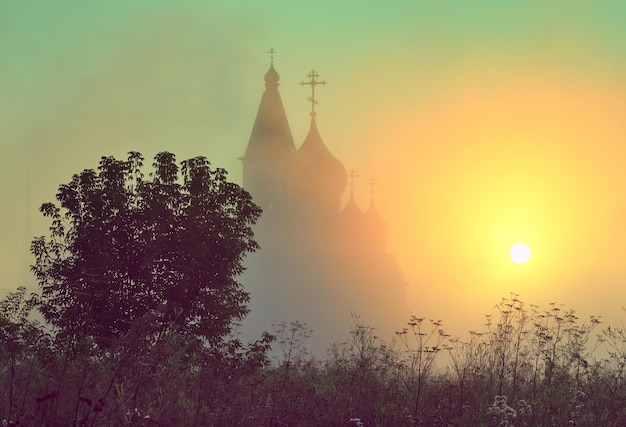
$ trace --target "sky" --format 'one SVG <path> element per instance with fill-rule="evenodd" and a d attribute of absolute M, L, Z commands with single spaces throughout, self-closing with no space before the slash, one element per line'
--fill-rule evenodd
<path fill-rule="evenodd" d="M 122 0 L 0 1 L 0 169 L 2 294 L 23 284 L 35 289 L 28 246 L 33 237 L 46 234 L 48 224 L 36 210 L 42 203 L 54 200 L 57 188 L 83 169 L 96 167 L 101 156 L 124 157 L 129 150 L 140 151 L 148 160 L 161 151 L 173 151 L 179 160 L 203 154 L 217 167 L 226 168 L 232 181 L 242 182 L 240 156 L 244 153 L 263 89 L 263 76 L 269 65 L 269 49 L 275 49 L 274 65 L 281 77 L 280 90 L 297 146 L 305 138 L 309 121 L 308 89 L 299 85 L 313 67 L 328 84 L 317 89 L 317 124 L 328 148 L 350 169 L 356 170 L 355 198 L 364 209 L 369 202 L 368 178 L 377 179 L 376 206 L 389 224 L 389 247 L 410 284 L 407 303 L 415 315 L 438 318 L 457 336 L 482 320 L 502 298 L 516 292 L 524 302 L 544 306 L 553 301 L 574 309 L 582 316 L 601 315 L 606 323 L 621 323 L 626 299 L 626 71 L 626 3 L 619 1 L 399 1 L 261 1 Z M 509 248 L 522 241 L 533 251 L 530 262 L 517 266 L 508 257 Z"/>

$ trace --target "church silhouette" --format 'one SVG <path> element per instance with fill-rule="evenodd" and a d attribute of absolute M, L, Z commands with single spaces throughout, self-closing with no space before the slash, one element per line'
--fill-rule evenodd
<path fill-rule="evenodd" d="M 365 324 L 376 328 L 381 337 L 390 338 L 389 334 L 402 329 L 408 319 L 406 304 L 406 282 L 393 257 L 387 250 L 387 225 L 374 206 L 374 181 L 370 179 L 371 199 L 368 209 L 364 213 L 354 199 L 354 172 L 348 173 L 342 162 L 335 157 L 324 142 L 318 129 L 316 110 L 316 87 L 325 84 L 314 70 L 301 85 L 311 87 L 310 128 L 300 147 L 296 148 L 278 88 L 280 77 L 274 67 L 273 50 L 270 66 L 264 77 L 265 86 L 246 150 L 241 159 L 243 167 L 243 186 L 264 211 L 255 228 L 255 236 L 261 249 L 246 260 L 247 270 L 242 280 L 251 297 L 250 312 L 246 321 L 259 331 L 272 329 L 272 323 L 302 321 L 313 331 L 312 342 L 317 347 L 346 340 L 353 322 L 352 315 L 357 313 Z M 347 191 L 347 201 L 342 208 L 341 199 Z"/>

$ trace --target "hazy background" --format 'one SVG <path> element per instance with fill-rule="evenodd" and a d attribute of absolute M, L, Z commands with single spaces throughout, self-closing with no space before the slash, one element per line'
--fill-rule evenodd
<path fill-rule="evenodd" d="M 318 127 L 329 149 L 360 176 L 355 188 L 356 200 L 365 208 L 370 198 L 365 183 L 371 176 L 381 183 L 377 188 L 377 208 L 390 224 L 390 247 L 410 283 L 408 304 L 415 314 L 443 319 L 448 330 L 456 335 L 478 325 L 499 299 L 516 291 L 525 302 L 543 305 L 554 300 L 576 309 L 581 315 L 597 314 L 614 323 L 622 320 L 626 294 L 626 25 L 626 3 L 619 1 L 385 1 L 315 1 L 159 1 L 155 0 L 61 1 L 0 1 L 0 134 L 2 166 L 0 170 L 2 294 L 22 284 L 34 286 L 28 249 L 31 238 L 47 233 L 47 224 L 36 210 L 42 202 L 53 201 L 58 186 L 83 169 L 96 167 L 102 155 L 124 156 L 130 149 L 144 153 L 147 165 L 158 151 L 173 151 L 180 160 L 200 154 L 230 171 L 230 179 L 241 184 L 241 166 L 237 158 L 244 153 L 263 88 L 263 76 L 269 65 L 268 49 L 276 49 L 275 66 L 281 77 L 280 90 L 297 146 L 308 131 L 309 89 L 298 85 L 313 67 L 328 84 L 318 90 Z M 515 266 L 508 258 L 508 248 L 520 240 L 530 246 L 534 256 L 527 265 Z"/>

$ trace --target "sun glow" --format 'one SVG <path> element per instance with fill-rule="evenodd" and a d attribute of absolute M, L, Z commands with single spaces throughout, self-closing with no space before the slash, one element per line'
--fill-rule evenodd
<path fill-rule="evenodd" d="M 519 243 L 512 246 L 509 253 L 511 260 L 517 264 L 523 264 L 529 261 L 531 256 L 531 252 L 528 246 L 522 243 Z"/>

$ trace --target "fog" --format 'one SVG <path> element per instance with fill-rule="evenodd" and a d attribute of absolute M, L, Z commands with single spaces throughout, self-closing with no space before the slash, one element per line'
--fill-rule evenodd
<path fill-rule="evenodd" d="M 395 259 L 406 284 L 406 312 L 444 320 L 444 328 L 456 336 L 477 328 L 500 299 L 515 291 L 527 304 L 563 303 L 585 315 L 602 315 L 605 322 L 620 323 L 623 313 L 625 267 L 623 170 L 626 99 L 624 51 L 623 4 L 570 2 L 567 9 L 545 4 L 506 5 L 489 2 L 363 4 L 361 9 L 321 1 L 314 10 L 278 1 L 262 6 L 252 2 L 200 4 L 196 2 L 108 2 L 97 6 L 75 1 L 56 6 L 29 1 L 0 5 L 0 55 L 4 58 L 0 81 L 1 195 L 3 293 L 25 283 L 35 290 L 28 249 L 31 238 L 46 234 L 48 225 L 36 210 L 41 203 L 54 200 L 57 188 L 83 169 L 96 167 L 101 155 L 123 157 L 133 149 L 149 159 L 162 150 L 174 152 L 179 160 L 204 154 L 216 166 L 228 169 L 230 179 L 244 185 L 242 162 L 264 89 L 264 76 L 270 64 L 269 48 L 275 48 L 274 64 L 280 76 L 279 89 L 296 149 L 304 142 L 310 127 L 310 89 L 300 85 L 313 67 L 328 84 L 316 91 L 316 120 L 324 145 L 348 171 L 355 170 L 354 201 L 365 212 L 371 200 L 367 180 L 376 179 L 375 208 L 387 225 L 385 253 Z M 252 294 L 250 319 L 260 331 L 284 313 L 286 321 L 305 316 L 318 342 L 342 338 L 350 322 L 350 312 L 374 303 L 376 297 L 350 307 L 329 297 L 336 289 L 320 292 L 301 282 L 295 294 L 264 292 L 262 284 L 276 271 L 262 267 L 263 251 L 249 258 L 250 268 L 244 279 Z M 508 258 L 508 248 L 519 240 L 528 244 L 533 252 L 530 263 L 517 267 Z M 284 282 L 303 275 L 302 259 L 281 270 Z M 373 326 L 392 331 L 396 312 L 386 320 L 373 315 Z M 349 202 L 350 188 L 337 195 L 337 211 Z M 339 324 L 326 314 L 343 308 Z M 344 266 L 323 273 L 335 277 Z M 263 280 L 250 279 L 254 267 Z"/>

